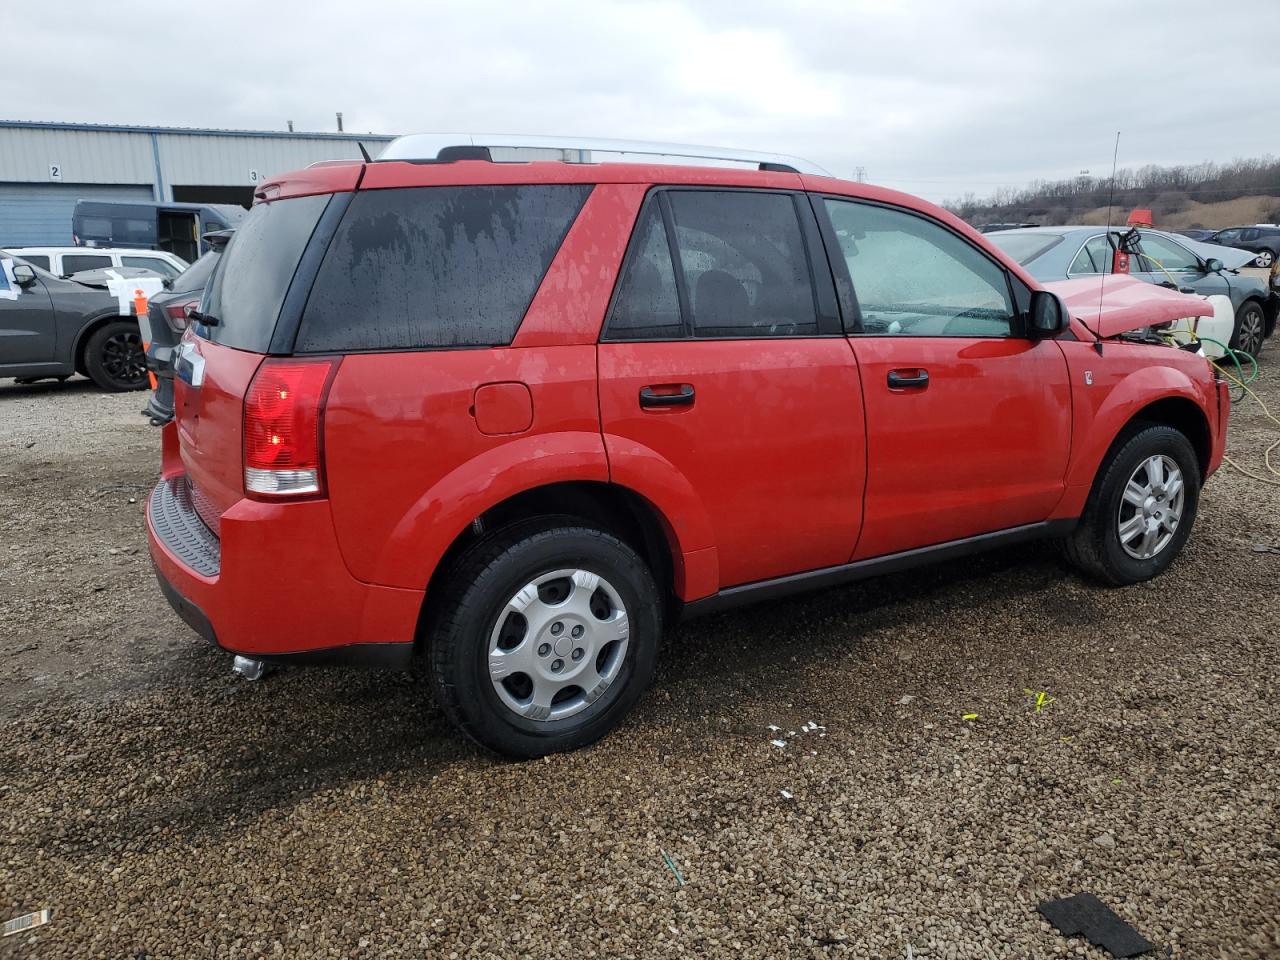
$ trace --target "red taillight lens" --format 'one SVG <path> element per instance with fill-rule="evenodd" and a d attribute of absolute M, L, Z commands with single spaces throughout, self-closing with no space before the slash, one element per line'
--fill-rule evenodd
<path fill-rule="evenodd" d="M 323 494 L 323 472 L 321 458 L 321 435 L 323 406 L 329 383 L 337 362 L 333 357 L 320 360 L 265 360 L 257 371 L 245 395 L 243 429 L 244 478 L 246 494 L 270 497 L 313 496 Z"/>
<path fill-rule="evenodd" d="M 176 330 L 185 330 L 188 324 L 187 310 L 198 306 L 200 300 L 196 299 L 190 301 L 171 305 L 165 308 L 166 315 L 172 327 Z"/>

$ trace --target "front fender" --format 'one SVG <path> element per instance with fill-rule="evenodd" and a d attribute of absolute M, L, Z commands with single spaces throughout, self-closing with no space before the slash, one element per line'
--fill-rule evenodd
<path fill-rule="evenodd" d="M 1141 410 L 1159 401 L 1175 398 L 1189 400 L 1200 412 L 1213 440 L 1217 418 L 1205 412 L 1217 410 L 1211 378 L 1202 383 L 1180 366 L 1207 362 L 1188 353 L 1178 366 L 1158 364 L 1135 367 L 1133 355 L 1128 351 L 1143 349 L 1169 351 L 1164 347 L 1124 347 L 1107 345 L 1108 354 L 1100 358 L 1085 344 L 1071 344 L 1079 349 L 1067 351 L 1073 386 L 1073 428 L 1072 451 L 1068 466 L 1064 499 L 1054 516 L 1060 517 L 1079 516 L 1103 460 L 1116 438 Z M 1164 358 L 1176 358 L 1165 352 Z"/>
<path fill-rule="evenodd" d="M 578 431 L 523 436 L 488 450 L 458 466 L 423 493 L 403 515 L 384 545 L 375 567 L 374 583 L 420 587 L 428 581 L 449 546 L 476 517 L 512 496 L 540 486 L 571 481 L 608 482 L 610 473 L 599 433 Z"/>

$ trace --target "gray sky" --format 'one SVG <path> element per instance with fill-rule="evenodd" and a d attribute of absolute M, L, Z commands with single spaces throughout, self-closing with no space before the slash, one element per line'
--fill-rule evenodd
<path fill-rule="evenodd" d="M 27 6 L 4 51 L 7 102 L 3 118 L 267 129 L 332 130 L 339 109 L 349 130 L 393 133 L 466 130 L 658 139 L 771 150 L 804 156 L 847 178 L 865 165 L 869 180 L 939 200 L 1078 173 L 1108 174 L 1115 132 L 1121 130 L 1120 166 L 1217 160 L 1276 153 L 1280 135 L 1280 58 L 1269 52 L 1280 33 L 1278 0 L 1164 0 L 1160 3 L 1020 0 L 819 0 L 620 2 L 613 0 L 541 0 L 535 3 L 312 2 L 116 2 Z"/>

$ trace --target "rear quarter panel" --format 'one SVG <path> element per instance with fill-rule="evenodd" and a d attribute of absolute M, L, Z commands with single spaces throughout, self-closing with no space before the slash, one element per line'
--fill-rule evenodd
<path fill-rule="evenodd" d="M 324 440 L 328 488 L 341 551 L 352 574 L 365 582 L 423 589 L 444 551 L 474 518 L 511 495 L 548 483 L 575 480 L 608 481 L 609 471 L 599 425 L 594 344 L 529 349 L 497 348 L 345 356 L 331 387 L 325 414 Z M 532 400 L 532 423 L 516 434 L 485 435 L 475 420 L 474 401 L 477 388 L 488 383 L 524 383 Z"/>

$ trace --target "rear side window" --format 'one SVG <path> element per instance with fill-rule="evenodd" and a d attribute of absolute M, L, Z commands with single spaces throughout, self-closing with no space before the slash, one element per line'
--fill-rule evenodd
<path fill-rule="evenodd" d="M 228 244 L 208 289 L 202 311 L 217 319 L 215 324 L 202 328 L 202 334 L 211 341 L 242 350 L 267 352 L 280 309 L 301 256 L 318 220 L 330 199 L 330 195 L 316 195 L 255 205 L 240 228 Z"/>
<path fill-rule="evenodd" d="M 95 255 L 65 254 L 62 258 L 62 271 L 64 275 L 70 275 L 82 271 L 111 267 L 112 263 L 110 255 Z"/>
<path fill-rule="evenodd" d="M 568 230 L 590 192 L 590 185 L 465 186 L 373 190 L 357 192 L 329 247 L 308 298 L 296 344 L 300 352 L 495 346 L 510 343 Z"/>

